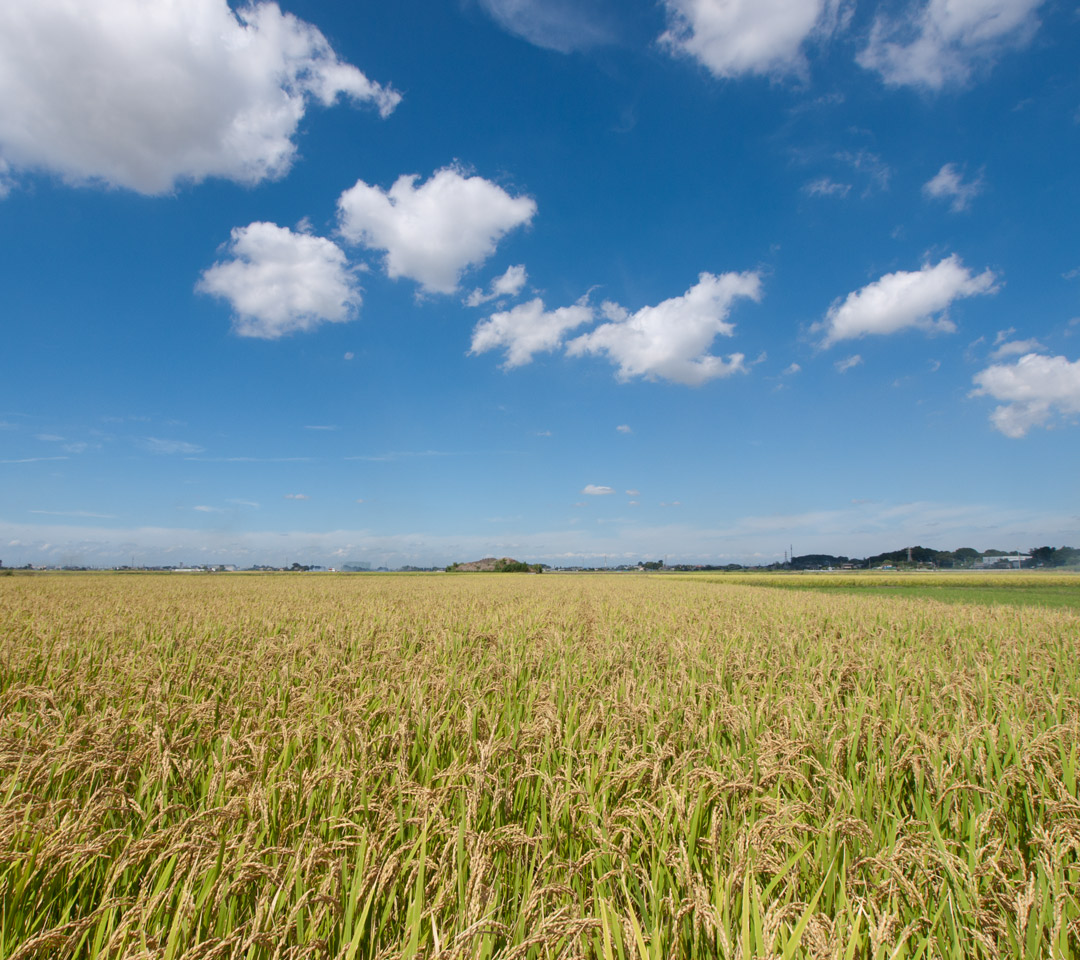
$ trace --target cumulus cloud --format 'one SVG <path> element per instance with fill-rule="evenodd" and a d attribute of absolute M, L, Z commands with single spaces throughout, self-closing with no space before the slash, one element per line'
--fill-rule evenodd
<path fill-rule="evenodd" d="M 632 314 L 616 304 L 607 302 L 601 308 L 608 321 L 567 344 L 569 355 L 604 354 L 618 367 L 616 377 L 623 382 L 637 376 L 652 380 L 661 378 L 692 386 L 745 370 L 743 353 L 732 354 L 727 360 L 707 352 L 718 335 L 732 336 L 735 326 L 727 320 L 734 302 L 742 297 L 760 301 L 761 283 L 759 273 L 748 272 L 717 275 L 702 272 L 697 283 L 682 295 L 639 310 Z"/>
<path fill-rule="evenodd" d="M 496 313 L 475 326 L 469 353 L 474 355 L 505 347 L 504 369 L 509 369 L 530 363 L 537 352 L 552 352 L 559 347 L 566 333 L 594 319 L 593 308 L 583 303 L 546 312 L 542 299 L 538 298 L 505 311 Z"/>
<path fill-rule="evenodd" d="M 1071 362 L 1064 356 L 1047 356 L 1031 353 L 1021 357 L 1014 364 L 994 364 L 976 374 L 972 380 L 976 385 L 970 396 L 988 396 L 1002 402 L 989 416 L 995 428 L 1010 438 L 1021 438 L 1033 427 L 1046 426 L 1054 415 L 1073 416 L 1080 414 L 1080 360 Z"/>
<path fill-rule="evenodd" d="M 867 335 L 883 335 L 913 328 L 931 332 L 954 332 L 956 327 L 945 313 L 954 300 L 996 292 L 995 275 L 988 269 L 978 275 L 973 275 L 955 254 L 934 265 L 926 265 L 917 271 L 899 271 L 889 274 L 848 295 L 842 302 L 838 300 L 830 307 L 824 320 L 813 327 L 815 331 L 826 331 L 821 346 L 828 347 L 842 340 L 862 338 Z"/>
<path fill-rule="evenodd" d="M 232 230 L 228 249 L 231 259 L 216 263 L 204 272 L 195 289 L 227 300 L 235 311 L 234 330 L 239 336 L 274 339 L 300 331 L 310 331 L 325 322 L 343 322 L 351 319 L 361 300 L 356 283 L 343 251 L 329 239 L 298 233 L 272 223 L 256 222 Z"/>
<path fill-rule="evenodd" d="M 418 174 L 401 175 L 387 192 L 360 180 L 340 196 L 338 205 L 340 232 L 349 242 L 385 252 L 385 270 L 391 278 L 405 276 L 417 281 L 429 292 L 454 293 L 464 270 L 482 263 L 495 251 L 496 245 L 507 232 L 530 222 L 537 210 L 535 201 L 526 196 L 512 196 L 496 184 L 478 176 L 468 176 L 455 166 L 438 170 L 429 180 L 417 186 Z"/>
<path fill-rule="evenodd" d="M 58 0 L 0 3 L 0 190 L 6 181 L 5 170 L 38 169 L 53 172 L 73 184 L 97 182 L 150 194 L 167 193 L 179 182 L 221 177 L 249 184 L 285 175 L 297 154 L 293 137 L 311 101 L 330 107 L 342 94 L 356 102 L 373 104 L 386 117 L 401 99 L 398 93 L 369 80 L 359 69 L 339 60 L 319 29 L 280 10 L 276 3 L 256 3 L 233 10 L 225 0 L 149 3 L 144 0 L 95 0 L 91 4 Z"/>
<path fill-rule="evenodd" d="M 505 273 L 492 280 L 487 293 L 481 288 L 475 288 L 465 300 L 466 306 L 475 307 L 500 298 L 514 298 L 521 292 L 527 280 L 527 273 L 524 265 L 516 265 L 508 268 Z"/>
<path fill-rule="evenodd" d="M 855 354 L 844 359 L 835 362 L 834 367 L 838 373 L 845 373 L 849 370 L 863 363 L 863 359 L 860 354 Z"/>
<path fill-rule="evenodd" d="M 581 491 L 582 494 L 597 496 L 614 494 L 614 489 L 609 486 L 603 485 L 587 484 Z"/>
<path fill-rule="evenodd" d="M 923 193 L 929 197 L 951 201 L 951 209 L 955 212 L 961 212 L 969 206 L 972 199 L 982 191 L 983 183 L 981 174 L 974 181 L 965 182 L 961 171 L 953 163 L 946 163 L 932 179 L 923 185 Z"/>
<path fill-rule="evenodd" d="M 747 74 L 779 76 L 804 73 L 806 68 L 802 45 L 813 33 L 826 37 L 833 32 L 844 12 L 840 0 L 664 0 L 668 15 L 668 28 L 660 38 L 661 44 L 673 52 L 696 59 L 717 77 L 727 78 Z"/>
<path fill-rule="evenodd" d="M 1035 13 L 1044 0 L 928 0 L 908 7 L 906 16 L 895 20 L 881 14 L 875 19 L 867 45 L 856 58 L 862 67 L 879 73 L 886 84 L 892 86 L 915 86 L 933 90 L 968 81 L 976 65 L 990 63 L 1003 48 L 1027 43 L 1039 26 Z"/>
<path fill-rule="evenodd" d="M 609 42 L 613 39 L 613 32 L 607 22 L 598 0 L 479 0 L 480 4 L 494 20 L 506 30 L 537 46 L 563 53 L 586 49 Z"/>

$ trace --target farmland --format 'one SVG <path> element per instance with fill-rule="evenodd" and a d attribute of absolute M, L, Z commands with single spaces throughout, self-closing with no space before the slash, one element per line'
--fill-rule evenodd
<path fill-rule="evenodd" d="M 949 571 L 921 572 L 871 572 L 850 573 L 804 573 L 798 574 L 744 573 L 719 575 L 692 574 L 700 578 L 708 577 L 716 582 L 739 583 L 776 588 L 862 596 L 884 596 L 932 599 L 947 603 L 1001 604 L 1061 608 L 1080 612 L 1080 575 L 1073 573 L 998 571 L 957 572 Z"/>
<path fill-rule="evenodd" d="M 441 575 L 121 576 L 87 575 L 0 577 L 0 957 L 185 957 L 752 958 L 1077 957 L 1080 947 L 1080 618 L 1069 606 L 939 603 L 920 597 L 777 589 L 706 577 Z"/>

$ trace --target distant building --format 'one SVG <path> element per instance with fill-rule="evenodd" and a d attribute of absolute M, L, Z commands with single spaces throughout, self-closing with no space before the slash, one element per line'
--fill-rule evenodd
<path fill-rule="evenodd" d="M 1006 563 L 1011 567 L 1020 568 L 1024 562 L 1031 562 L 1031 555 L 1017 555 L 989 556 L 985 556 L 981 558 L 981 562 L 982 566 L 987 567 L 994 566 L 1000 563 Z"/>

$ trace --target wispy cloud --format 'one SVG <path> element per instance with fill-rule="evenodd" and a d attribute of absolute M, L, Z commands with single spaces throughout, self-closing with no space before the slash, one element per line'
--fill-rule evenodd
<path fill-rule="evenodd" d="M 209 458 L 190 456 L 183 458 L 187 461 L 210 463 L 274 463 L 297 462 L 310 462 L 313 458 L 308 457 L 283 457 L 273 458 L 244 456 L 230 457 L 213 457 Z"/>
<path fill-rule="evenodd" d="M 56 511 L 48 510 L 32 509 L 28 511 L 30 514 L 52 516 L 75 518 L 104 519 L 116 519 L 116 515 L 99 513 L 79 510 L 67 511 Z"/>
<path fill-rule="evenodd" d="M 305 425 L 304 429 L 312 431 L 335 431 L 339 429 L 336 425 Z"/>
<path fill-rule="evenodd" d="M 1034 338 L 1012 341 L 1006 340 L 1000 341 L 990 356 L 994 361 L 1012 356 L 1020 356 L 1031 353 L 1038 353 L 1045 352 L 1046 348 L 1041 342 Z"/>
<path fill-rule="evenodd" d="M 48 461 L 60 461 L 70 459 L 66 456 L 51 456 L 47 457 L 35 457 L 12 459 L 8 459 L 0 460 L 0 464 L 17 464 L 32 463 Z"/>
<path fill-rule="evenodd" d="M 154 454 L 170 455 L 177 454 L 197 454 L 203 452 L 205 448 L 196 444 L 179 440 L 154 437 L 146 437 L 141 439 L 140 443 L 143 448 Z"/>
<path fill-rule="evenodd" d="M 811 196 L 830 197 L 846 197 L 851 189 L 852 184 L 837 182 L 825 176 L 805 183 L 803 187 L 803 192 Z"/>
<path fill-rule="evenodd" d="M 300 493 L 290 493 L 284 495 L 284 499 L 290 500 L 303 501 L 309 500 L 310 496 L 306 494 Z"/>
<path fill-rule="evenodd" d="M 616 432 L 623 434 L 630 434 L 633 432 L 631 426 L 624 424 L 616 426 Z"/>
<path fill-rule="evenodd" d="M 243 499 L 231 498 L 226 501 L 234 505 L 248 507 L 254 509 L 259 509 L 261 505 L 257 502 Z"/>
<path fill-rule="evenodd" d="M 603 485 L 587 484 L 580 492 L 587 495 L 596 496 L 607 495 L 614 494 L 614 489 L 609 486 Z"/>
<path fill-rule="evenodd" d="M 860 354 L 856 354 L 835 362 L 834 367 L 838 373 L 844 373 L 863 363 L 863 359 Z"/>
<path fill-rule="evenodd" d="M 953 163 L 945 163 L 933 178 L 924 184 L 922 189 L 925 195 L 932 198 L 952 201 L 950 205 L 953 212 L 961 212 L 967 209 L 971 202 L 983 190 L 983 177 L 981 173 L 973 180 L 965 182 L 962 171 Z"/>
<path fill-rule="evenodd" d="M 374 455 L 357 455 L 347 456 L 342 459 L 348 461 L 387 462 L 413 458 L 452 456 L 455 455 L 448 452 L 432 450 L 424 451 L 391 451 L 386 453 Z"/>

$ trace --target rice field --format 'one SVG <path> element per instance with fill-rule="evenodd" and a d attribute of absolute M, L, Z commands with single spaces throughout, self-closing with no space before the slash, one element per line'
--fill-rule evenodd
<path fill-rule="evenodd" d="M 734 582 L 658 576 L 330 575 L 111 576 L 91 575 L 0 577 L 0 959 L 32 958 L 620 958 L 1063 958 L 1080 956 L 1080 617 L 1072 610 L 768 589 Z"/>

